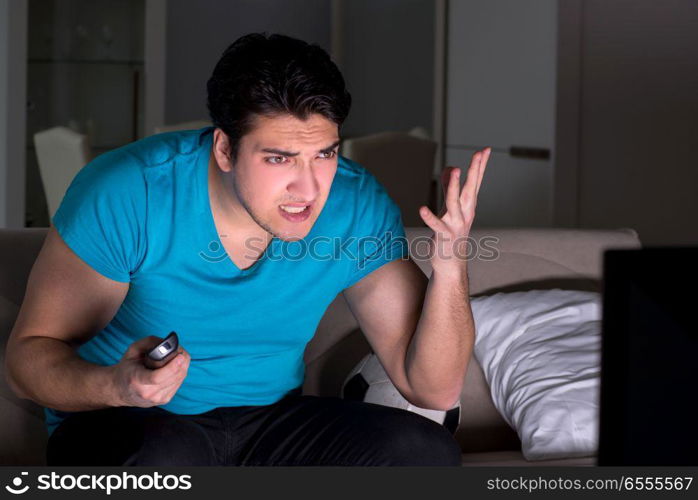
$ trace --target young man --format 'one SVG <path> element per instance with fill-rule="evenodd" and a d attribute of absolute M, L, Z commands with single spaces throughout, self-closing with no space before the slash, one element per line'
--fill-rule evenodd
<path fill-rule="evenodd" d="M 420 407 L 448 409 L 458 400 L 475 332 L 469 305 L 465 259 L 455 258 L 456 245 L 468 235 L 474 215 L 475 201 L 489 152 L 476 154 L 461 194 L 456 169 L 449 175 L 446 213 L 439 218 L 423 207 L 422 217 L 435 232 L 432 260 L 434 272 L 429 281 L 407 256 L 399 210 L 373 176 L 359 165 L 338 156 L 339 130 L 348 113 L 351 100 L 340 73 L 323 49 L 285 36 L 253 34 L 240 38 L 225 51 L 208 83 L 208 104 L 214 127 L 153 136 L 100 156 L 80 171 L 67 191 L 30 276 L 26 296 L 6 350 L 7 377 L 17 394 L 44 406 L 49 434 L 48 465 L 459 465 L 461 451 L 444 427 L 411 412 L 382 406 L 299 394 L 304 372 L 303 353 L 329 303 L 342 292 L 368 340 L 401 394 Z M 153 371 L 143 366 L 143 354 L 173 329 L 182 343 L 177 358 Z"/>

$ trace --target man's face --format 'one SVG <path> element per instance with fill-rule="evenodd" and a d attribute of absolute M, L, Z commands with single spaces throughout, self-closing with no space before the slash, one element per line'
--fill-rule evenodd
<path fill-rule="evenodd" d="M 242 138 L 239 145 L 237 160 L 232 164 L 233 184 L 237 198 L 255 222 L 273 236 L 289 241 L 299 240 L 307 235 L 317 219 L 328 197 L 336 170 L 339 140 L 337 124 L 318 114 L 313 114 L 307 120 L 302 121 L 290 115 L 282 115 L 274 117 L 257 116 L 253 130 Z"/>

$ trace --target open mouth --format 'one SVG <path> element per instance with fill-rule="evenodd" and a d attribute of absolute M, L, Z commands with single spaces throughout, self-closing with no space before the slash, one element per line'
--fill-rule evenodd
<path fill-rule="evenodd" d="M 291 214 L 298 214 L 308 210 L 310 205 L 300 206 L 295 206 L 281 205 L 280 208 L 284 211 Z"/>
<path fill-rule="evenodd" d="M 301 222 L 307 219 L 311 212 L 312 208 L 312 204 L 308 205 L 279 205 L 279 211 L 284 218 L 290 221 L 295 222 Z"/>

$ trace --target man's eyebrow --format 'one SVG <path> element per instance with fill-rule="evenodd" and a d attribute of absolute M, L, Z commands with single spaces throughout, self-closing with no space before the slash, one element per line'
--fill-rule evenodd
<path fill-rule="evenodd" d="M 291 152 L 278 149 L 274 148 L 264 148 L 259 151 L 263 152 L 275 154 L 292 157 L 296 156 L 300 153 L 296 152 Z M 339 145 L 341 141 L 339 140 L 331 145 L 318 151 L 320 153 L 328 153 Z"/>

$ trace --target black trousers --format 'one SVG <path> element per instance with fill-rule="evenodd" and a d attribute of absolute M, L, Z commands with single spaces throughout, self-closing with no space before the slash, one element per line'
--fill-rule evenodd
<path fill-rule="evenodd" d="M 172 466 L 195 465 L 230 466 L 457 466 L 461 464 L 461 451 L 453 436 L 442 426 L 420 415 L 404 410 L 339 398 L 302 395 L 296 390 L 274 404 L 258 406 L 222 407 L 197 415 L 179 415 L 160 408 L 120 407 L 73 413 L 61 422 L 48 440 L 47 461 L 48 466 L 79 465 L 117 465 Z"/>

